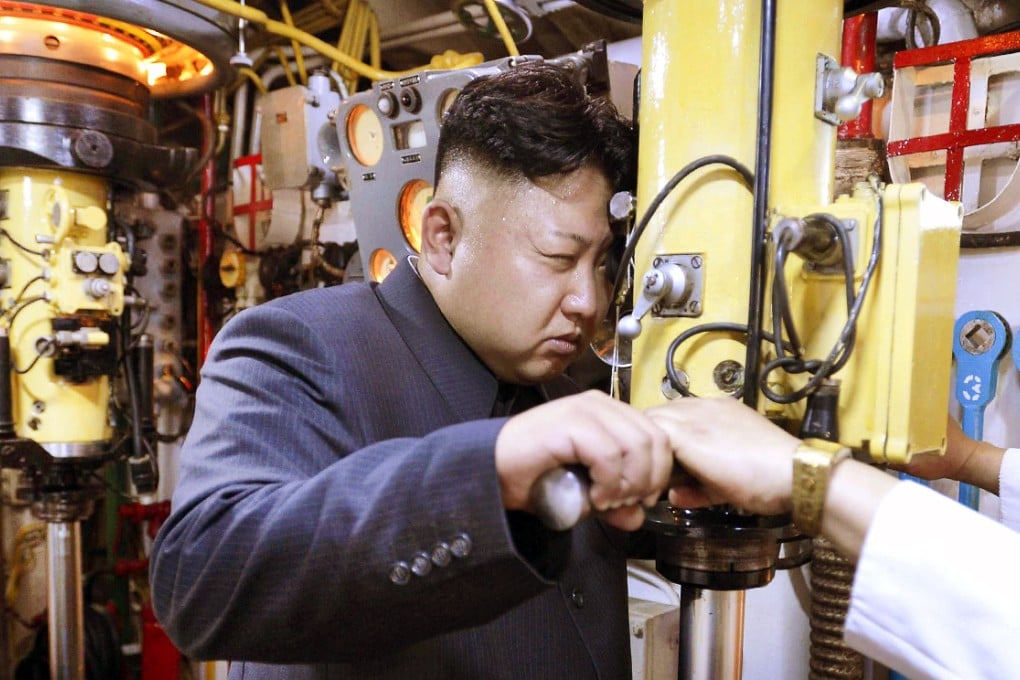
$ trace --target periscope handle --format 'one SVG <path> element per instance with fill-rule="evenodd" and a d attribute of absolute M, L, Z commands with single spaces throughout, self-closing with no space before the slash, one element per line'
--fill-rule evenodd
<path fill-rule="evenodd" d="M 591 483 L 587 473 L 582 466 L 557 467 L 542 474 L 531 489 L 531 503 L 535 513 L 548 528 L 558 531 L 563 531 L 571 528 L 591 514 L 592 510 L 589 494 Z"/>

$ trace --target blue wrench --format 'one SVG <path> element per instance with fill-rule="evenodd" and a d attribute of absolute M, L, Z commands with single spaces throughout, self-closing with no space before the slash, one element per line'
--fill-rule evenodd
<path fill-rule="evenodd" d="M 997 312 L 986 310 L 973 310 L 962 315 L 958 318 L 954 327 L 953 353 L 956 360 L 956 397 L 962 408 L 963 413 L 961 426 L 965 434 L 977 441 L 983 437 L 983 417 L 985 408 L 995 395 L 999 363 L 1009 350 L 1011 342 L 1011 332 L 1004 320 Z M 969 484 L 960 483 L 959 498 L 960 502 L 976 510 L 979 502 L 979 489 Z"/>

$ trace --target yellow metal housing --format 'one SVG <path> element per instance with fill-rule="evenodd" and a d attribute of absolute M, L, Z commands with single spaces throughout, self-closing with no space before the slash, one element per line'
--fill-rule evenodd
<path fill-rule="evenodd" d="M 663 185 L 684 165 L 704 156 L 724 153 L 753 170 L 757 136 L 758 79 L 761 3 L 744 0 L 686 3 L 655 0 L 645 2 L 637 207 L 640 216 Z M 649 318 L 635 343 L 631 401 L 642 408 L 663 403 L 664 351 L 674 337 L 690 327 L 712 322 L 747 322 L 753 203 L 752 194 L 737 172 L 719 164 L 701 169 L 678 186 L 661 206 L 636 250 L 635 275 L 639 281 L 656 255 L 697 254 L 702 257 L 704 282 L 702 313 L 695 318 Z M 771 191 L 774 201 L 822 203 L 831 200 L 836 128 L 814 117 L 815 71 L 818 53 L 838 57 L 842 4 L 831 0 L 794 0 L 778 3 Z M 674 359 L 690 379 L 690 390 L 699 395 L 721 395 L 712 374 L 722 362 L 745 362 L 744 337 L 734 333 L 709 333 L 690 339 L 678 352 Z"/>
<path fill-rule="evenodd" d="M 111 432 L 107 413 L 110 393 L 110 377 L 105 375 L 76 382 L 55 374 L 53 354 L 55 348 L 54 317 L 79 315 L 86 323 L 78 337 L 81 346 L 94 349 L 112 343 L 109 333 L 88 324 L 120 316 L 124 303 L 124 277 L 129 263 L 118 244 L 107 241 L 106 209 L 109 186 L 105 179 L 95 176 L 25 168 L 0 168 L 0 191 L 6 199 L 6 217 L 2 221 L 3 236 L 0 240 L 0 255 L 7 267 L 7 282 L 0 292 L 3 313 L 1 324 L 9 330 L 12 358 L 12 399 L 17 435 L 38 441 L 58 457 L 68 450 L 84 450 L 109 439 Z M 74 262 L 96 262 L 96 272 L 86 273 Z"/>
<path fill-rule="evenodd" d="M 948 400 L 960 208 L 931 195 L 918 184 L 882 188 L 884 234 L 879 263 L 857 324 L 856 345 L 850 360 L 833 378 L 840 384 L 838 419 L 841 443 L 868 452 L 877 461 L 902 462 L 918 451 L 943 451 Z M 700 3 L 645 1 L 637 210 L 641 217 L 660 190 L 683 166 L 708 155 L 726 155 L 753 170 L 758 128 L 759 55 L 761 3 L 740 0 Z M 653 307 L 633 345 L 632 403 L 644 409 L 671 399 L 665 362 L 669 343 L 686 331 L 717 322 L 744 327 L 748 320 L 754 194 L 736 171 L 718 163 L 696 171 L 675 188 L 648 225 L 635 251 L 635 279 L 640 283 L 655 261 L 697 256 L 700 299 L 695 310 L 667 317 Z M 839 62 L 842 3 L 826 0 L 791 0 L 777 3 L 772 138 L 768 208 L 768 223 L 824 212 L 855 223 L 855 289 L 859 286 L 871 249 L 879 197 L 867 183 L 833 203 L 835 123 L 819 113 L 821 64 Z M 809 358 L 825 359 L 847 319 L 844 275 L 807 268 L 800 256 L 790 255 L 785 273 L 794 320 Z M 731 330 L 696 334 L 679 346 L 672 360 L 692 393 L 702 396 L 732 395 L 740 383 L 719 381 L 725 366 L 730 376 L 746 362 L 745 333 Z M 805 402 L 783 405 L 760 398 L 759 410 L 787 420 L 795 432 L 804 414 Z M 790 376 L 778 370 L 770 375 L 771 387 L 779 393 L 803 387 L 809 375 Z M 756 376 L 744 375 L 744 389 L 757 389 Z M 764 361 L 774 357 L 774 348 L 764 342 Z M 766 304 L 763 320 L 772 315 Z"/>

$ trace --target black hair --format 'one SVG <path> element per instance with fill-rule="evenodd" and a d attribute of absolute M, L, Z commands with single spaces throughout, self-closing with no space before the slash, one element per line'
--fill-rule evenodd
<path fill-rule="evenodd" d="M 437 151 L 436 184 L 451 161 L 467 160 L 512 181 L 537 178 L 574 171 L 591 163 L 605 174 L 614 191 L 634 187 L 636 144 L 633 130 L 608 99 L 588 94 L 571 69 L 548 62 L 530 62 L 499 73 L 477 78 L 464 87 L 444 117 Z"/>

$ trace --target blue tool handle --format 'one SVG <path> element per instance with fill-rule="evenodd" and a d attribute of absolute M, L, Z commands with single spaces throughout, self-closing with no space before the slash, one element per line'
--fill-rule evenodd
<path fill-rule="evenodd" d="M 968 437 L 979 441 L 983 435 L 983 417 L 985 408 L 995 395 L 1000 361 L 1008 352 L 1011 341 L 1011 333 L 1003 318 L 996 312 L 988 310 L 973 310 L 962 315 L 958 318 L 954 327 L 953 353 L 956 360 L 956 397 L 962 408 L 961 428 Z M 973 509 L 978 510 L 980 496 L 978 488 L 962 482 L 959 486 L 958 501 Z"/>

